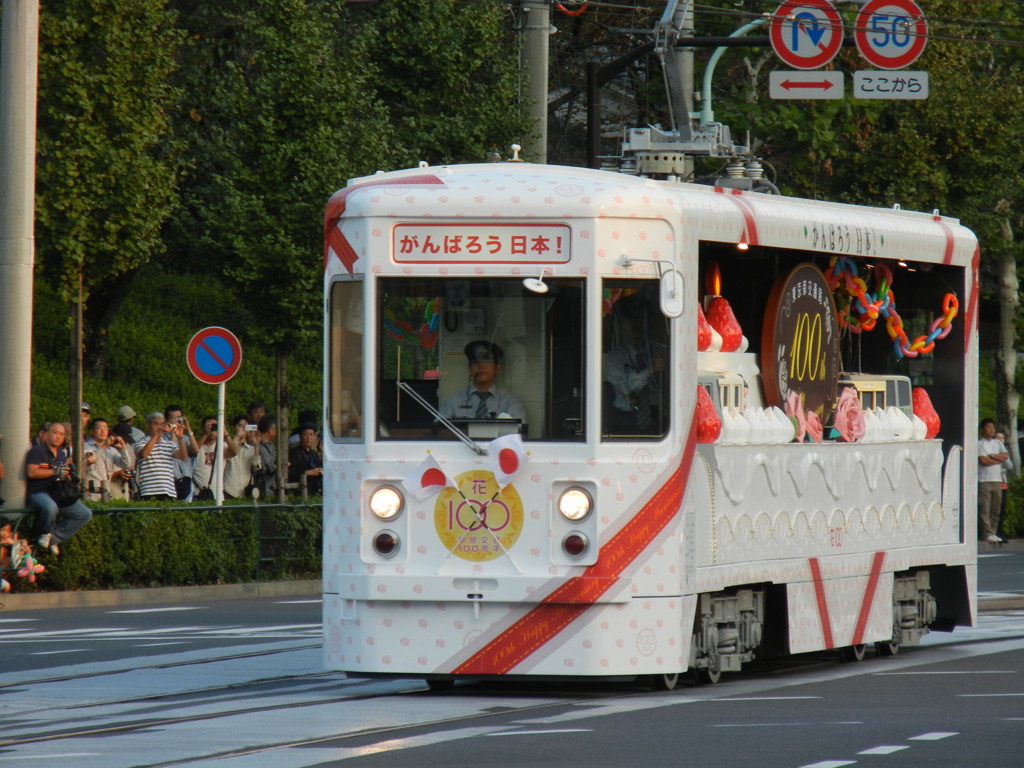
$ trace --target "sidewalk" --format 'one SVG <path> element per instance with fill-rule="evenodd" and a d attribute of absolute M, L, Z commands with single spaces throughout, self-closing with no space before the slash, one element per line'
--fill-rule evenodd
<path fill-rule="evenodd" d="M 320 580 L 268 582 L 223 585 L 71 592 L 50 592 L 11 594 L 0 594 L 0 610 L 12 611 L 57 608 L 152 605 L 173 603 L 249 599 L 265 597 L 321 596 L 322 584 Z M 1024 596 L 993 595 L 979 597 L 979 611 L 1024 609 Z M 1001 544 L 978 543 L 978 555 L 1024 551 L 1024 539 L 1014 539 Z M 978 562 L 981 568 L 984 558 Z"/>
<path fill-rule="evenodd" d="M 322 589 L 320 580 L 265 582 L 221 585 L 89 591 L 0 594 L 0 609 L 7 611 L 65 608 L 151 605 L 189 602 L 206 602 L 222 600 L 236 600 L 272 597 L 320 596 Z"/>

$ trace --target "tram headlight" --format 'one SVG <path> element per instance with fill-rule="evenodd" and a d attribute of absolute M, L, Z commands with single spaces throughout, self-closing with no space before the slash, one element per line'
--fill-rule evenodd
<path fill-rule="evenodd" d="M 389 521 L 395 519 L 402 511 L 404 507 L 404 499 L 401 493 L 392 486 L 383 486 L 373 491 L 369 498 L 369 508 L 373 515 L 383 521 Z"/>
<path fill-rule="evenodd" d="M 570 521 L 577 522 L 586 518 L 590 512 L 593 504 L 590 494 L 578 487 L 572 487 L 565 490 L 558 499 L 558 508 L 563 517 Z"/>

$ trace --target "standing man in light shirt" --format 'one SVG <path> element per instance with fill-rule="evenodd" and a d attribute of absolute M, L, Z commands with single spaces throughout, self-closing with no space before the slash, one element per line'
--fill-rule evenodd
<path fill-rule="evenodd" d="M 980 426 L 981 437 L 978 442 L 979 467 L 978 472 L 978 512 L 980 528 L 980 540 L 992 543 L 1002 543 L 1003 539 L 998 536 L 997 530 L 1001 500 L 1003 463 L 1008 459 L 1008 453 L 1003 443 L 995 437 L 996 429 L 993 419 L 984 419 Z"/>

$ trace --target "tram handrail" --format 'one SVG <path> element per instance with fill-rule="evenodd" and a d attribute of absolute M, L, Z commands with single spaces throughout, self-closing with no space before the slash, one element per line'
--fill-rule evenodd
<path fill-rule="evenodd" d="M 396 381 L 396 387 L 402 391 L 408 394 L 429 412 L 438 421 L 448 429 L 462 442 L 466 445 L 478 455 L 486 455 L 486 450 L 473 440 L 451 421 L 444 416 L 410 386 L 406 382 L 400 381 Z"/>

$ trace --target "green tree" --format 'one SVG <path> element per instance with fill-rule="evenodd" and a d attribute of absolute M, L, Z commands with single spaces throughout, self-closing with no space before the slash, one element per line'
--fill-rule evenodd
<path fill-rule="evenodd" d="M 514 46 L 515 38 L 506 26 L 508 4 L 494 0 L 467 3 L 456 0 L 384 0 L 366 10 L 367 22 L 360 32 L 368 55 L 379 68 L 373 82 L 376 94 L 386 107 L 389 121 L 395 133 L 395 149 L 389 158 L 394 166 L 411 166 L 420 160 L 433 164 L 486 161 L 496 152 L 505 156 L 511 143 L 522 139 L 526 125 L 516 104 L 518 87 L 518 55 Z"/>
<path fill-rule="evenodd" d="M 175 66 L 173 56 L 181 38 L 164 0 L 53 0 L 42 5 L 40 31 L 37 161 L 37 275 L 55 287 L 63 300 L 76 300 L 80 274 L 84 281 L 86 344 L 92 367 L 102 372 L 106 347 L 105 333 L 136 270 L 163 251 L 162 226 L 176 204 L 176 156 L 179 146 L 170 137 L 168 114 L 176 94 L 167 81 Z"/>
<path fill-rule="evenodd" d="M 318 334 L 321 326 L 322 212 L 327 198 L 347 177 L 373 171 L 384 158 L 390 132 L 367 83 L 368 70 L 358 47 L 340 35 L 345 17 L 342 4 L 320 0 L 229 0 L 220 3 L 182 2 L 177 5 L 189 37 L 178 80 L 183 96 L 177 118 L 178 132 L 188 141 L 189 155 L 182 191 L 182 206 L 169 225 L 170 263 L 199 273 L 211 271 L 229 279 L 246 336 L 273 346 L 293 345 Z"/>

